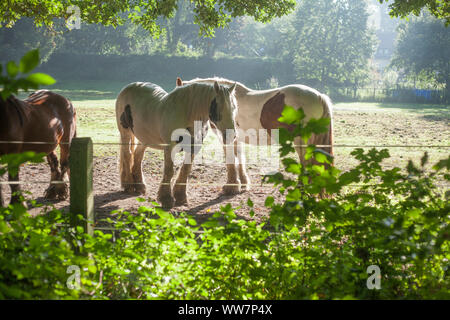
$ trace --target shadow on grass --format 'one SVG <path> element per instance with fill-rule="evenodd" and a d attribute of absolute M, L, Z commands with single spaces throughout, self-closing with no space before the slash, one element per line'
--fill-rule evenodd
<path fill-rule="evenodd" d="M 432 121 L 434 122 L 439 121 L 448 122 L 450 118 L 450 105 L 442 104 L 430 104 L 408 103 L 403 103 L 399 102 L 394 103 L 366 102 L 347 102 L 349 103 L 339 102 L 336 108 L 338 110 L 353 111 L 357 112 L 366 111 L 375 111 L 379 112 L 394 110 L 404 111 L 409 113 L 416 114 L 421 118 L 427 121 Z"/>
<path fill-rule="evenodd" d="M 116 99 L 121 89 L 130 83 L 140 81 L 152 82 L 151 79 L 144 80 L 140 79 L 136 79 L 135 81 L 112 81 L 90 80 L 59 80 L 53 85 L 46 87 L 44 86 L 40 89 L 47 89 L 64 96 L 73 101 L 103 100 L 108 99 Z M 172 85 L 156 83 L 169 92 L 175 88 L 175 80 Z M 18 96 L 23 99 L 33 92 L 33 89 L 28 92 L 21 92 Z"/>
<path fill-rule="evenodd" d="M 379 106 L 386 109 L 401 109 L 412 113 L 416 113 L 424 120 L 434 122 L 450 122 L 450 105 L 440 104 L 418 104 L 396 103 L 384 103 Z"/>

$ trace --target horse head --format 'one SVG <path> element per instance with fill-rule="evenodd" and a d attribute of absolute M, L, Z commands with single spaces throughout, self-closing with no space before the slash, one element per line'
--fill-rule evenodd
<path fill-rule="evenodd" d="M 235 138 L 235 119 L 237 108 L 237 103 L 234 95 L 236 84 L 234 84 L 228 88 L 219 84 L 216 80 L 214 83 L 215 98 L 211 102 L 209 112 L 209 120 L 222 134 L 224 142 L 233 142 Z"/>

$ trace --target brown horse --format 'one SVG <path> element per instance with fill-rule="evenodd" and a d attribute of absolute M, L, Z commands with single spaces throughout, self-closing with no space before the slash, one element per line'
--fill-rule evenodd
<path fill-rule="evenodd" d="M 0 96 L 0 155 L 30 151 L 46 154 L 51 171 L 51 179 L 49 188 L 45 191 L 45 197 L 49 199 L 65 199 L 68 195 L 68 188 L 66 183 L 52 183 L 52 181 L 62 181 L 69 168 L 69 150 L 72 139 L 76 134 L 76 113 L 72 104 L 67 98 L 47 90 L 40 90 L 33 93 L 24 101 L 11 96 L 4 101 Z M 20 189 L 19 180 L 19 173 L 13 178 L 10 174 L 7 179 L 17 183 L 10 185 L 12 197 L 10 202 L 16 202 L 19 198 L 17 193 Z M 58 145 L 60 146 L 60 170 L 58 166 L 58 160 L 55 150 Z M 3 205 L 2 195 L 0 187 L 0 204 Z"/>

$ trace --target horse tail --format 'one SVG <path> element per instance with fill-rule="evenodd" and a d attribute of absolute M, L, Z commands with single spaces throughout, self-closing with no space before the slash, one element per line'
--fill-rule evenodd
<path fill-rule="evenodd" d="M 135 144 L 136 139 L 133 132 L 132 117 L 131 112 L 130 105 L 122 103 L 119 96 L 116 102 L 116 116 L 117 124 L 120 134 L 120 152 L 119 169 L 120 175 L 121 185 L 125 190 L 129 189 L 133 182 L 132 172 L 132 168 L 134 160 Z"/>
<path fill-rule="evenodd" d="M 319 145 L 323 145 L 322 149 L 326 152 L 333 156 L 333 126 L 332 109 L 333 107 L 331 99 L 325 94 L 320 94 L 319 99 L 322 105 L 323 109 L 323 113 L 322 118 L 329 118 L 330 122 L 328 128 L 328 132 L 317 135 L 315 139 L 314 144 Z"/>

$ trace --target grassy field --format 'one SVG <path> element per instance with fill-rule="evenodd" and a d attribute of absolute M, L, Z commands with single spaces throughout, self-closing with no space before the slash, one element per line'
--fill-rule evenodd
<path fill-rule="evenodd" d="M 387 169 L 395 166 L 404 167 L 410 158 L 418 164 L 424 152 L 428 152 L 430 157 L 429 168 L 439 160 L 448 157 L 450 149 L 450 106 L 440 105 L 369 103 L 336 103 L 333 110 L 335 154 L 335 166 L 342 170 L 349 170 L 357 163 L 349 153 L 358 146 L 368 149 L 373 146 L 380 148 L 388 148 L 391 155 L 383 164 Z M 115 99 L 123 84 L 117 84 L 117 92 L 110 87 L 96 90 L 90 90 L 83 88 L 79 90 L 69 90 L 65 88 L 51 89 L 70 98 L 77 110 L 77 132 L 79 137 L 91 137 L 94 143 L 94 173 L 95 209 L 99 217 L 108 216 L 111 210 L 122 209 L 134 211 L 140 206 L 133 195 L 126 195 L 121 190 L 118 170 L 119 138 L 115 115 Z M 256 220 L 268 214 L 268 210 L 264 205 L 265 198 L 270 195 L 281 201 L 281 195 L 277 195 L 272 186 L 261 184 L 262 173 L 268 168 L 277 168 L 274 158 L 264 157 L 264 151 L 255 146 L 246 146 L 247 156 L 263 155 L 253 161 L 247 157 L 247 168 L 252 181 L 252 189 L 231 198 L 221 195 L 221 188 L 226 182 L 226 177 L 222 147 L 215 135 L 210 132 L 204 142 L 203 155 L 206 160 L 201 164 L 194 164 L 188 194 L 190 205 L 173 209 L 177 211 L 184 211 L 197 216 L 201 219 L 209 215 L 225 203 L 230 203 L 235 207 L 241 207 L 236 211 L 241 218 L 249 219 L 246 203 L 250 197 L 255 204 Z M 146 198 L 156 199 L 156 193 L 162 177 L 162 151 L 147 149 L 143 165 L 147 188 Z M 46 163 L 33 166 L 29 166 L 22 176 L 23 180 L 37 180 L 48 181 L 49 171 Z M 42 195 L 44 185 L 29 184 L 24 186 L 24 190 L 30 190 L 33 195 Z M 68 200 L 55 204 L 57 208 L 68 210 Z M 443 191 L 448 190 L 448 185 L 443 182 L 439 184 Z M 181 163 L 182 157 L 181 153 L 175 162 Z"/>
<path fill-rule="evenodd" d="M 400 165 L 410 159 L 418 160 L 425 151 L 429 152 L 431 161 L 436 161 L 448 155 L 450 150 L 450 107 L 438 105 L 387 104 L 375 103 L 339 103 L 334 106 L 334 135 L 336 162 L 337 167 L 349 168 L 353 162 L 349 160 L 348 154 L 357 146 L 365 147 L 372 146 L 384 146 L 388 148 L 392 156 L 390 165 Z M 96 144 L 95 149 L 96 155 L 102 155 L 116 153 L 118 146 L 101 143 L 115 143 L 119 141 L 119 134 L 117 128 L 114 109 L 115 99 L 93 99 L 75 100 L 73 102 L 77 109 L 78 119 L 78 136 L 90 136 Z M 217 144 L 217 152 L 221 153 L 221 147 L 217 139 L 213 134 L 209 133 L 205 144 Z M 249 153 L 254 153 L 256 147 L 247 147 Z"/>
<path fill-rule="evenodd" d="M 388 103 L 337 103 L 334 107 L 334 136 L 336 164 L 340 168 L 347 169 L 355 163 L 349 158 L 349 153 L 357 146 L 384 146 L 388 148 L 392 156 L 386 165 L 401 165 L 409 159 L 418 160 L 425 151 L 429 152 L 431 161 L 436 161 L 448 155 L 450 150 L 450 105 Z M 72 100 L 77 110 L 78 120 L 78 137 L 88 136 L 92 138 L 95 144 L 95 152 L 97 156 L 117 154 L 118 145 L 110 145 L 119 141 L 119 135 L 116 124 L 115 115 L 115 99 L 119 91 L 127 83 L 95 83 L 91 81 L 64 83 L 56 86 L 51 89 L 65 96 Z M 222 152 L 221 148 L 216 137 L 210 133 L 205 141 L 206 145 L 217 144 L 217 152 Z M 250 155 L 255 152 L 255 147 L 247 147 L 247 151 Z"/>
<path fill-rule="evenodd" d="M 391 166 L 404 164 L 408 159 L 418 160 L 425 151 L 429 152 L 432 163 L 448 155 L 450 150 L 450 105 L 442 105 L 393 103 L 352 103 L 337 103 L 334 107 L 334 134 L 336 165 L 341 168 L 347 169 L 355 163 L 348 156 L 355 146 L 384 146 L 388 148 L 392 156 L 387 165 Z M 97 156 L 117 154 L 118 146 L 110 144 L 120 141 L 115 118 L 115 99 L 118 93 L 125 83 L 95 83 L 91 81 L 84 82 L 66 83 L 57 86 L 51 89 L 61 94 L 72 100 L 77 110 L 78 120 L 78 137 L 87 136 L 92 138 L 95 144 L 95 152 Z M 210 133 L 205 141 L 206 145 L 217 144 L 217 152 L 222 153 L 221 147 L 216 137 Z M 255 147 L 247 147 L 247 152 L 251 154 L 255 153 Z M 159 159 L 161 152 L 156 152 Z"/>

